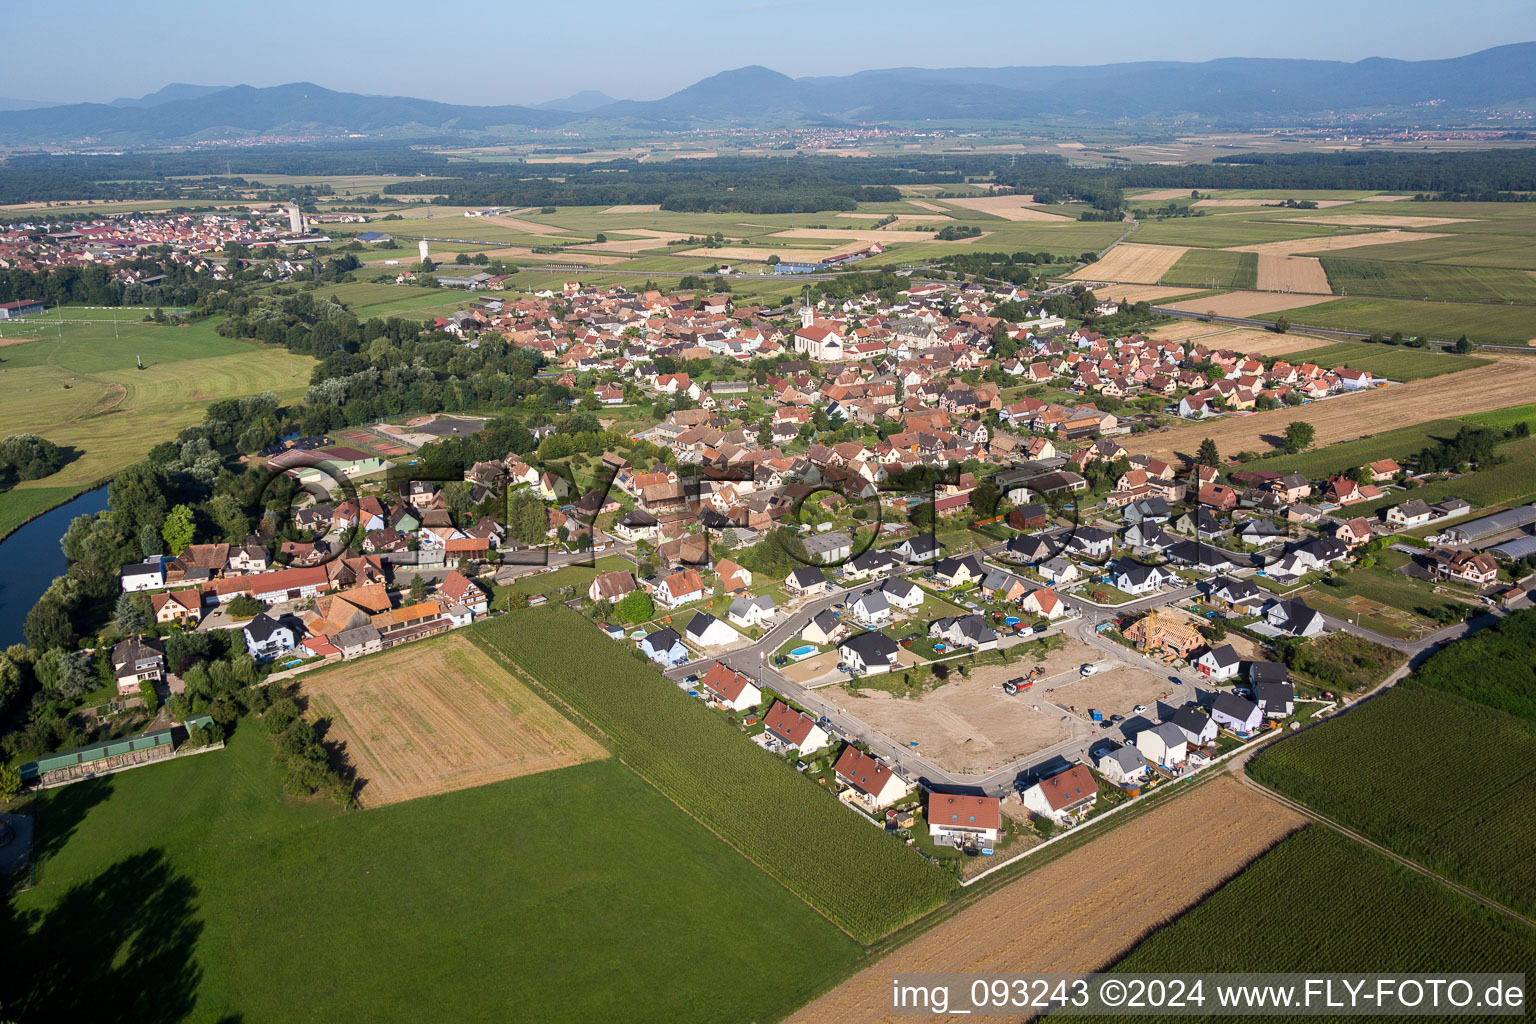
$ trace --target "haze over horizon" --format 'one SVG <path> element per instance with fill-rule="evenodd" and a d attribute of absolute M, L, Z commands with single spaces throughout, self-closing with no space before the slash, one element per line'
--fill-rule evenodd
<path fill-rule="evenodd" d="M 67 8 L 31 7 L 11 13 L 12 39 L 74 39 L 82 23 L 131 54 L 162 52 L 166 59 L 80 62 L 62 79 L 57 48 L 12 49 L 0 73 L 0 97 L 57 103 L 99 102 L 149 94 L 171 83 L 268 86 L 306 81 L 339 91 L 479 105 L 536 104 L 595 89 L 619 99 L 654 100 L 724 70 L 759 64 L 793 77 L 841 75 L 879 68 L 1086 65 L 1149 60 L 1200 61 L 1229 57 L 1301 58 L 1352 61 L 1373 57 L 1420 60 L 1454 57 L 1536 37 L 1536 6 L 1522 0 L 1468 0 L 1448 22 L 1443 7 L 1420 0 L 1337 2 L 1297 0 L 1279 18 L 1267 10 L 1262 17 L 1210 0 L 1176 0 L 1153 7 L 1119 0 L 1100 6 L 1105 16 L 1087 22 L 1073 9 L 1042 9 L 984 0 L 966 7 L 966 17 L 934 18 L 930 4 L 855 0 L 829 8 L 800 0 L 764 0 L 714 5 L 675 0 L 640 5 L 601 2 L 575 22 L 559 7 L 521 9 L 516 21 L 482 30 L 395 0 L 379 0 L 364 22 L 340 9 L 281 0 L 265 4 L 264 33 L 252 35 L 249 15 L 232 8 L 166 4 L 160 17 L 145 19 L 143 9 L 88 0 Z M 344 68 L 330 68 L 316 56 L 341 39 L 357 58 Z M 233 33 L 253 44 L 242 55 L 224 42 Z M 953 41 L 935 43 L 934 27 L 950 26 Z M 465 61 L 466 48 L 506 59 Z"/>

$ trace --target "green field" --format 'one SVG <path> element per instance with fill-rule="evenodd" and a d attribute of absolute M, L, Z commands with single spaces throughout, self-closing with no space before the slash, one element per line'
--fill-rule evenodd
<path fill-rule="evenodd" d="M 1249 219 L 1230 216 L 1207 215 L 1193 218 L 1178 218 L 1141 224 L 1128 241 L 1143 243 L 1189 246 L 1216 249 L 1267 242 L 1352 234 L 1364 230 L 1316 224 L 1290 223 L 1283 219 Z"/>
<path fill-rule="evenodd" d="M 1528 307 L 1517 305 L 1493 305 L 1347 297 L 1289 312 L 1255 314 L 1255 319 L 1274 321 L 1280 314 L 1290 317 L 1294 324 L 1388 334 L 1399 331 L 1406 337 L 1425 336 L 1441 340 L 1458 338 L 1463 334 L 1480 343 L 1522 345 L 1536 337 L 1536 320 Z"/>
<path fill-rule="evenodd" d="M 1441 419 L 1426 422 L 1298 453 L 1277 455 L 1252 464 L 1252 468 L 1282 473 L 1299 472 L 1311 479 L 1319 479 L 1333 473 L 1352 469 L 1387 458 L 1401 459 L 1416 454 L 1439 441 L 1452 439 L 1463 425 L 1459 420 Z"/>
<path fill-rule="evenodd" d="M 1253 778 L 1451 879 L 1527 915 L 1536 910 L 1536 860 L 1528 855 L 1536 820 L 1536 726 L 1524 720 L 1409 680 L 1341 715 L 1266 748 L 1247 765 Z"/>
<path fill-rule="evenodd" d="M 1531 673 L 1536 664 L 1536 612 L 1528 609 L 1510 615 L 1491 627 L 1480 631 L 1475 636 L 1437 651 L 1419 668 L 1417 678 L 1422 683 L 1536 723 L 1536 687 L 1531 686 Z"/>
<path fill-rule="evenodd" d="M 1183 285 L 1221 289 L 1253 289 L 1257 285 L 1258 254 L 1216 249 L 1191 249 L 1165 274 L 1160 283 L 1170 285 Z"/>
<path fill-rule="evenodd" d="M 615 761 L 604 761 L 362 812 L 284 798 L 270 740 L 247 722 L 227 749 L 48 792 L 41 800 L 38 886 L 15 900 L 21 919 L 0 921 L 11 958 L 0 987 L 8 1017 L 21 1020 L 248 1021 L 506 1020 L 563 1022 L 608 1019 L 661 1022 L 771 1020 L 786 1014 L 849 969 L 860 952 L 856 944 Z"/>
<path fill-rule="evenodd" d="M 562 606 L 545 606 L 504 615 L 474 632 L 476 641 L 504 657 L 605 734 L 616 754 L 629 766 L 769 874 L 860 940 L 872 942 L 942 903 L 954 889 L 954 879 L 845 809 L 819 786 L 776 757 L 751 745 L 737 729 L 677 689 L 625 644 L 602 641 L 589 622 Z M 580 644 L 581 658 L 570 654 Z"/>
<path fill-rule="evenodd" d="M 1433 349 L 1420 349 L 1358 341 L 1330 343 L 1314 349 L 1285 353 L 1284 360 L 1295 365 L 1311 362 L 1326 367 L 1346 367 L 1368 371 L 1375 377 L 1404 382 L 1458 372 L 1487 364 L 1490 360 L 1473 356 L 1460 356 Z"/>
<path fill-rule="evenodd" d="M 1527 404 L 1463 416 L 1461 420 L 1470 423 L 1504 429 L 1511 428 L 1522 422 L 1531 423 L 1536 422 L 1536 404 Z"/>
<path fill-rule="evenodd" d="M 1312 826 L 1283 841 L 1181 917 L 1151 934 L 1113 967 L 1115 973 L 1200 972 L 1309 972 L 1343 970 L 1362 972 L 1527 971 L 1536 957 L 1536 930 L 1498 914 L 1324 826 Z M 1217 1014 L 1200 1013 L 1201 1019 L 1226 1019 Z"/>
<path fill-rule="evenodd" d="M 118 469 L 143 457 L 155 443 L 173 438 L 181 428 L 201 421 L 206 406 L 215 400 L 270 390 L 286 401 L 303 394 L 315 360 L 272 347 L 217 336 L 213 319 L 179 326 L 142 323 L 142 310 L 105 310 L 62 307 L 63 323 L 45 319 L 5 325 L 5 339 L 37 339 L 0 348 L 0 436 L 29 431 L 83 453 L 57 473 L 0 495 L 0 525 L 14 523 L 42 510 L 27 491 L 46 490 L 61 498 L 112 476 Z M 136 359 L 142 359 L 146 369 L 137 370 Z"/>
<path fill-rule="evenodd" d="M 78 487 L 60 487 L 36 486 L 16 489 L 6 492 L 0 492 L 0 538 L 4 537 L 25 523 L 47 511 L 68 501 L 86 489 L 88 484 Z"/>
<path fill-rule="evenodd" d="M 1363 295 L 1395 298 L 1488 303 L 1536 303 L 1536 277 L 1519 270 L 1391 261 L 1378 261 L 1329 256 L 1321 259 L 1333 291 L 1341 295 Z"/>
<path fill-rule="evenodd" d="M 1431 502 L 1450 497 L 1461 497 L 1478 507 L 1530 501 L 1536 494 L 1536 438 L 1526 438 L 1501 445 L 1496 451 L 1503 462 L 1456 479 L 1436 480 L 1415 489 L 1408 494 L 1394 493 L 1350 508 L 1355 515 L 1368 515 L 1384 507 L 1415 497 Z"/>

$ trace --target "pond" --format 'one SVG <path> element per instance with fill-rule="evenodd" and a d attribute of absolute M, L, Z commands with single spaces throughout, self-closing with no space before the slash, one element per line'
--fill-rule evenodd
<path fill-rule="evenodd" d="M 45 513 L 18 529 L 0 542 L 0 564 L 6 568 L 0 575 L 0 649 L 24 641 L 23 626 L 27 614 L 55 577 L 64 573 L 68 565 L 59 542 L 76 516 L 104 511 L 108 506 L 108 488 L 103 486 L 83 493 L 70 501 Z"/>

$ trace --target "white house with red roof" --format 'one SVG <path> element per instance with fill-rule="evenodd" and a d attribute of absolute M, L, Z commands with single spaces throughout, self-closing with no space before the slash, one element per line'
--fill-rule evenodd
<path fill-rule="evenodd" d="M 742 711 L 756 706 L 762 701 L 761 689 L 745 674 L 732 669 L 716 660 L 700 680 L 704 688 L 717 702 L 733 711 Z"/>
<path fill-rule="evenodd" d="M 1089 770 L 1080 763 L 1066 771 L 1036 783 L 1024 791 L 1022 797 L 1025 807 L 1038 816 L 1049 818 L 1059 824 L 1066 824 L 1077 814 L 1092 807 L 1097 799 L 1098 787 Z"/>
<path fill-rule="evenodd" d="M 775 701 L 764 719 L 765 732 L 770 737 L 784 745 L 797 750 L 803 755 L 825 748 L 830 742 L 830 736 L 811 716 L 793 709 L 781 701 Z"/>
<path fill-rule="evenodd" d="M 1001 837 L 1001 816 L 1000 801 L 997 797 L 931 792 L 928 799 L 928 818 L 930 834 L 935 840 L 968 842 L 972 841 L 995 842 Z"/>
<path fill-rule="evenodd" d="M 877 811 L 902 798 L 910 791 L 912 785 L 896 774 L 880 759 L 849 744 L 833 767 L 837 780 L 846 787 L 840 797 L 858 804 L 868 811 Z"/>

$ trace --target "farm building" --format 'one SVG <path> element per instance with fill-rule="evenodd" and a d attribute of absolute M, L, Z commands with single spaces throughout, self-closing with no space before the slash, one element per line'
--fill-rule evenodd
<path fill-rule="evenodd" d="M 35 300 L 19 300 L 0 304 L 0 320 L 17 318 L 30 315 L 40 314 L 44 312 L 44 304 Z"/>
<path fill-rule="evenodd" d="M 24 783 L 45 787 L 64 784 L 172 757 L 177 745 L 175 728 L 163 728 L 136 736 L 117 739 L 47 755 L 20 767 L 20 775 Z M 213 720 L 204 715 L 188 719 L 185 727 L 206 728 Z"/>
<path fill-rule="evenodd" d="M 1536 502 L 1520 507 L 1506 510 L 1462 524 L 1451 527 L 1445 531 L 1445 536 L 1450 542 L 1468 544 L 1536 523 Z"/>

